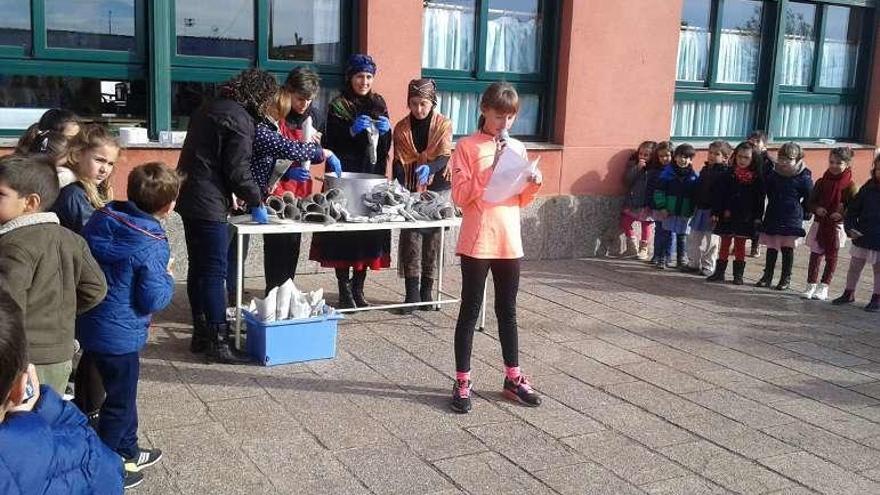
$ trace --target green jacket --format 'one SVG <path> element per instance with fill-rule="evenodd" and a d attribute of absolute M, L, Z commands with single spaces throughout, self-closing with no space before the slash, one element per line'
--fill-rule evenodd
<path fill-rule="evenodd" d="M 40 365 L 63 362 L 72 359 L 76 316 L 98 305 L 106 295 L 107 285 L 102 271 L 90 252 L 84 239 L 59 225 L 55 213 L 39 213 L 21 216 L 0 226 L 0 277 L 22 312 L 28 344 L 29 362 Z"/>

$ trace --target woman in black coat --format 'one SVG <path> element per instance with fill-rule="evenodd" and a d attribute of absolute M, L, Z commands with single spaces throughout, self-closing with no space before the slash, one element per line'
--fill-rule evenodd
<path fill-rule="evenodd" d="M 188 257 L 187 289 L 193 318 L 193 336 L 190 351 L 197 353 L 208 351 L 210 359 L 218 362 L 233 363 L 243 361 L 230 350 L 229 327 L 226 321 L 226 298 L 225 281 L 228 269 L 227 252 L 230 240 L 227 219 L 233 193 L 246 204 L 255 221 L 266 223 L 268 219 L 259 188 L 251 174 L 250 167 L 255 131 L 255 120 L 261 117 L 278 89 L 275 77 L 264 71 L 250 68 L 221 86 L 221 97 L 205 104 L 192 116 L 177 168 L 185 177 L 175 209 L 182 216 Z"/>
<path fill-rule="evenodd" d="M 355 54 L 350 57 L 346 74 L 346 82 L 341 94 L 332 100 L 329 106 L 323 145 L 334 151 L 342 163 L 343 172 L 362 173 L 385 175 L 392 140 L 391 127 L 386 103 L 380 95 L 372 91 L 373 80 L 377 67 L 369 55 Z M 363 291 L 367 269 L 377 270 L 390 267 L 391 237 L 389 231 L 361 232 L 324 234 L 313 236 L 309 259 L 317 261 L 324 267 L 335 267 L 338 283 L 340 308 L 363 307 L 369 306 Z"/>

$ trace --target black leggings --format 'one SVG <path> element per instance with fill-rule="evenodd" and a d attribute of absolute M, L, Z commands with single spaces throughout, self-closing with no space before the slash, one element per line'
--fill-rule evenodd
<path fill-rule="evenodd" d="M 504 364 L 509 367 L 518 367 L 518 341 L 516 317 L 516 301 L 519 283 L 520 267 L 520 259 L 478 259 L 461 255 L 462 291 L 460 310 L 456 327 L 454 343 L 456 367 L 457 372 L 469 372 L 471 368 L 470 362 L 472 350 L 473 336 L 483 301 L 485 282 L 490 269 L 492 273 L 495 291 L 495 308 Z"/>

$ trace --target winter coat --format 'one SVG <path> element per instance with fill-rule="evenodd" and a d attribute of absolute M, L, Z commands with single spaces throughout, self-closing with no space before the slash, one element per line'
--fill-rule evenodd
<path fill-rule="evenodd" d="M 729 171 L 729 166 L 721 164 L 707 164 L 701 169 L 694 194 L 694 201 L 696 209 L 711 209 L 714 199 L 714 194 L 717 182 Z"/>
<path fill-rule="evenodd" d="M 233 193 L 250 208 L 262 204 L 260 190 L 253 178 L 250 169 L 255 131 L 254 119 L 241 104 L 221 97 L 200 107 L 192 117 L 180 155 L 177 168 L 185 177 L 175 209 L 183 218 L 225 222 L 231 205 L 231 198 Z"/>
<path fill-rule="evenodd" d="M 644 207 L 654 209 L 658 209 L 654 202 L 655 192 L 659 184 L 661 174 L 665 167 L 654 166 L 647 169 L 645 178 Z"/>
<path fill-rule="evenodd" d="M 374 119 L 383 116 L 388 117 L 388 112 L 383 98 L 377 94 L 373 94 L 371 98 L 360 98 L 353 107 L 349 108 L 349 113 L 334 111 L 335 107 L 344 106 L 347 101 L 342 95 L 333 100 L 327 119 L 326 130 L 322 143 L 325 147 L 332 150 L 340 160 L 344 172 L 367 173 L 382 175 L 386 175 L 387 162 L 392 142 L 392 131 L 388 132 L 379 136 L 376 154 L 376 163 L 370 163 L 369 156 L 370 140 L 367 132 L 361 132 L 356 135 L 352 136 L 350 130 L 355 118 L 359 115 L 367 115 Z"/>
<path fill-rule="evenodd" d="M 251 166 L 251 174 L 258 185 L 263 196 L 268 195 L 269 181 L 278 159 L 293 160 L 292 166 L 297 166 L 304 161 L 310 161 L 317 164 L 324 160 L 323 151 L 320 145 L 313 143 L 306 143 L 293 141 L 281 135 L 276 125 L 264 120 L 256 125 L 255 136 Z"/>
<path fill-rule="evenodd" d="M 806 233 L 803 227 L 803 221 L 808 220 L 811 216 L 807 205 L 813 186 L 811 171 L 801 163 L 793 176 L 789 177 L 781 174 L 778 169 L 770 171 L 765 177 L 765 186 L 768 201 L 762 224 L 762 231 L 769 235 L 804 237 Z"/>
<path fill-rule="evenodd" d="M 857 230 L 864 235 L 852 241 L 854 245 L 868 250 L 880 251 L 880 183 L 876 180 L 871 180 L 861 187 L 858 193 L 847 209 L 844 226 L 847 231 Z"/>
<path fill-rule="evenodd" d="M 82 184 L 78 181 L 70 184 L 62 188 L 57 199 L 50 210 L 57 215 L 61 225 L 79 234 L 95 210 L 93 205 L 89 201 Z"/>
<path fill-rule="evenodd" d="M 83 238 L 58 224 L 57 216 L 52 213 L 40 213 L 21 216 L 0 226 L 0 280 L 6 281 L 11 296 L 24 314 L 24 325 L 28 343 L 29 361 L 38 365 L 60 363 L 73 358 L 74 324 L 77 315 L 96 306 L 104 299 L 107 287 L 104 276 Z"/>
<path fill-rule="evenodd" d="M 170 254 L 169 244 L 163 228 L 157 219 L 139 209 L 133 202 L 116 201 L 97 211 L 82 232 L 106 277 L 108 286 L 107 296 L 101 304 L 77 318 L 77 336 L 84 350 L 98 353 L 117 355 L 140 351 L 146 342 L 151 314 L 161 310 L 170 303 L 174 292 L 174 279 L 167 271 Z"/>
<path fill-rule="evenodd" d="M 757 225 L 763 216 L 765 204 L 765 192 L 763 179 L 758 172 L 750 184 L 743 184 L 736 180 L 732 167 L 718 178 L 715 196 L 712 206 L 712 214 L 719 218 L 713 233 L 724 236 L 755 237 Z"/>
<path fill-rule="evenodd" d="M 15 412 L 8 414 L 0 425 L 0 493 L 7 495 L 117 495 L 123 492 L 123 464 L 119 456 L 103 443 L 88 423 L 86 418 L 71 402 L 65 401 L 51 388 L 45 385 L 40 387 L 40 398 L 31 412 Z"/>
<path fill-rule="evenodd" d="M 647 197 L 649 167 L 640 168 L 636 160 L 631 160 L 627 162 L 623 180 L 623 185 L 626 190 L 623 207 L 632 210 L 638 210 L 646 207 L 651 208 L 651 198 Z"/>
<path fill-rule="evenodd" d="M 688 168 L 686 173 L 680 173 L 676 165 L 668 165 L 661 173 L 654 195 L 654 203 L 657 210 L 666 210 L 670 216 L 687 217 L 693 216 L 694 206 L 693 196 L 697 181 L 697 175 L 692 168 Z"/>

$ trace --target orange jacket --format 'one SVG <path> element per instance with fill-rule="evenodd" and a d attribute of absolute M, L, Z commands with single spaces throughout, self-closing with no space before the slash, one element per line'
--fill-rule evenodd
<path fill-rule="evenodd" d="M 456 253 L 460 255 L 483 259 L 514 259 L 523 257 L 520 209 L 531 203 L 540 188 L 540 184 L 529 183 L 522 193 L 498 204 L 484 202 L 482 196 L 492 174 L 492 166 L 495 158 L 496 144 L 492 136 L 479 131 L 458 141 L 449 163 L 452 171 L 452 197 L 455 204 L 462 209 L 463 217 Z"/>

